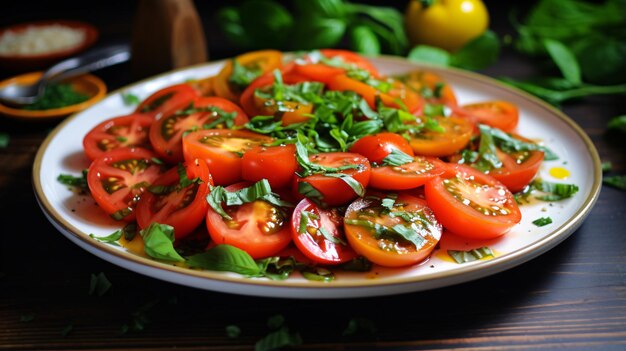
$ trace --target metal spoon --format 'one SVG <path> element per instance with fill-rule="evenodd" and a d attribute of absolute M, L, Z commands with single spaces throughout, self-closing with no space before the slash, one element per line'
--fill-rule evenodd
<path fill-rule="evenodd" d="M 49 83 L 59 81 L 74 76 L 104 68 L 110 66 L 128 61 L 131 57 L 130 45 L 126 44 L 119 44 L 91 51 L 79 56 L 73 57 L 62 61 L 54 65 L 47 70 L 38 81 L 30 85 L 12 84 L 0 89 L 0 101 L 9 105 L 17 106 L 34 103 L 39 98 L 43 95 L 46 87 Z"/>

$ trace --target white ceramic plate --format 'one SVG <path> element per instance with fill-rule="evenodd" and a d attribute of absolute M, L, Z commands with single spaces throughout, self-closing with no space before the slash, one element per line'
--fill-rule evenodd
<path fill-rule="evenodd" d="M 510 233 L 499 239 L 488 242 L 471 242 L 445 234 L 440 248 L 423 264 L 403 269 L 387 269 L 379 267 L 368 273 L 338 273 L 334 282 L 326 283 L 307 281 L 296 273 L 285 281 L 272 281 L 262 278 L 250 279 L 231 273 L 191 270 L 141 257 L 122 248 L 102 243 L 89 237 L 90 232 L 101 237 L 121 228 L 119 224 L 102 214 L 89 197 L 75 194 L 55 179 L 60 174 L 78 174 L 90 164 L 82 150 L 82 137 L 94 126 L 106 119 L 130 112 L 133 108 L 123 104 L 121 92 L 131 92 L 142 99 L 161 88 L 193 78 L 202 78 L 216 74 L 225 62 L 221 61 L 175 71 L 145 80 L 114 92 L 95 105 L 67 119 L 52 132 L 40 148 L 34 164 L 33 179 L 36 196 L 45 215 L 62 234 L 80 247 L 105 260 L 138 273 L 171 282 L 208 290 L 245 295 L 296 298 L 344 298 L 389 295 L 430 289 L 470 281 L 512 268 L 548 251 L 575 231 L 589 213 L 598 196 L 601 183 L 600 161 L 595 148 L 587 136 L 574 122 L 554 108 L 531 96 L 505 86 L 492 79 L 476 74 L 458 70 L 427 67 L 444 77 L 454 87 L 460 104 L 498 99 L 512 102 L 520 108 L 519 133 L 529 138 L 542 141 L 560 156 L 560 160 L 545 162 L 540 171 L 540 176 L 546 180 L 561 181 L 550 176 L 549 170 L 554 167 L 565 167 L 572 175 L 566 182 L 576 184 L 581 188 L 575 196 L 567 200 L 551 204 L 539 202 L 522 206 L 523 219 Z M 457 265 L 447 257 L 446 249 L 469 249 L 487 245 L 496 252 L 496 258 Z M 422 67 L 399 58 L 381 57 L 372 60 L 382 73 L 392 74 L 405 72 Z M 553 223 L 543 227 L 534 226 L 531 221 L 544 216 L 552 217 Z"/>

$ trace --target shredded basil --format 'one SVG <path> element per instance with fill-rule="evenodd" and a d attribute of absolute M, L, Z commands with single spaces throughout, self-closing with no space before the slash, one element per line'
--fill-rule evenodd
<path fill-rule="evenodd" d="M 466 251 L 450 250 L 447 251 L 448 255 L 452 258 L 458 263 L 460 264 L 475 261 L 487 257 L 494 257 L 492 250 L 488 247 L 483 247 L 479 248 Z"/>
<path fill-rule="evenodd" d="M 98 274 L 91 274 L 91 277 L 89 291 L 89 295 L 103 296 L 112 286 L 111 282 L 108 279 L 102 271 Z"/>
<path fill-rule="evenodd" d="M 414 162 L 414 158 L 411 156 L 398 149 L 394 148 L 382 161 L 382 166 L 401 166 L 409 163 Z"/>
<path fill-rule="evenodd" d="M 390 227 L 374 222 L 366 220 L 354 219 L 344 219 L 344 224 L 360 226 L 368 229 L 373 233 L 374 238 L 378 239 L 389 236 L 406 240 L 414 244 L 417 249 L 421 248 L 426 242 L 426 239 L 422 236 L 414 229 L 400 224 Z"/>
<path fill-rule="evenodd" d="M 397 193 L 388 193 L 385 198 L 381 200 L 381 206 L 390 211 L 392 210 L 394 206 L 397 199 L 398 195 Z"/>
<path fill-rule="evenodd" d="M 313 220 L 317 220 L 321 218 L 316 214 L 308 211 L 302 210 L 301 212 L 299 228 L 298 229 L 298 233 L 302 234 L 307 232 L 307 228 L 310 221 Z"/>
<path fill-rule="evenodd" d="M 101 242 L 107 243 L 116 246 L 121 246 L 117 243 L 121 238 L 123 234 L 123 230 L 118 230 L 107 236 L 100 237 L 96 236 L 92 233 L 89 234 L 90 237 Z"/>
<path fill-rule="evenodd" d="M 579 188 L 578 186 L 573 184 L 557 183 L 543 181 L 542 179 L 536 179 L 530 184 L 531 190 L 538 190 L 546 195 L 536 196 L 534 197 L 538 199 L 544 201 L 559 201 L 568 198 L 572 196 L 578 192 Z"/>
<path fill-rule="evenodd" d="M 228 83 L 235 86 L 238 91 L 242 91 L 253 81 L 261 75 L 263 71 L 260 67 L 253 65 L 247 65 L 245 66 L 241 65 L 237 59 L 232 59 L 232 72 L 228 79 Z"/>
<path fill-rule="evenodd" d="M 153 258 L 166 261 L 179 262 L 185 261 L 186 260 L 175 251 L 173 243 L 175 239 L 173 227 L 169 225 L 156 223 L 151 223 L 148 227 L 140 231 L 140 235 L 142 236 L 144 243 L 144 249 L 147 255 Z"/>
<path fill-rule="evenodd" d="M 138 96 L 132 93 L 128 92 L 122 92 L 121 95 L 122 100 L 125 106 L 132 106 L 140 104 L 141 101 Z"/>
<path fill-rule="evenodd" d="M 63 184 L 66 185 L 78 188 L 82 191 L 89 191 L 87 177 L 88 170 L 84 169 L 80 177 L 78 177 L 68 174 L 60 174 L 57 178 L 58 181 Z"/>
<path fill-rule="evenodd" d="M 603 183 L 621 190 L 626 190 L 626 175 L 616 175 L 614 176 L 607 176 L 603 178 Z"/>
<path fill-rule="evenodd" d="M 345 182 L 359 197 L 363 197 L 365 194 L 365 189 L 363 185 L 351 176 L 347 174 L 339 173 L 328 173 L 323 175 L 327 177 L 338 178 Z"/>
<path fill-rule="evenodd" d="M 549 217 L 542 217 L 537 219 L 532 222 L 533 224 L 539 227 L 542 227 L 549 224 L 553 223 L 552 219 Z"/>
<path fill-rule="evenodd" d="M 267 179 L 263 179 L 249 187 L 243 188 L 239 190 L 231 192 L 227 191 L 224 187 L 220 186 L 213 187 L 206 199 L 210 206 L 219 214 L 224 218 L 229 220 L 233 219 L 224 210 L 222 207 L 222 202 L 227 206 L 234 206 L 261 200 L 265 201 L 277 207 L 293 207 L 293 205 L 280 199 L 278 195 L 273 193 L 270 185 Z"/>
<path fill-rule="evenodd" d="M 362 256 L 358 256 L 353 259 L 338 266 L 341 269 L 347 271 L 366 272 L 372 270 L 372 263 L 366 258 Z"/>

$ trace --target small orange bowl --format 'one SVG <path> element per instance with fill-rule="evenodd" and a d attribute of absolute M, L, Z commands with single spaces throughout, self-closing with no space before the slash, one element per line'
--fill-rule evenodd
<path fill-rule="evenodd" d="M 27 110 L 5 105 L 0 103 L 0 114 L 8 117 L 25 120 L 56 119 L 83 110 L 104 98 L 107 92 L 106 84 L 99 78 L 90 74 L 85 74 L 62 81 L 62 83 L 69 83 L 75 91 L 89 96 L 88 100 L 76 104 L 58 108 L 43 110 Z M 0 89 L 11 84 L 30 84 L 36 82 L 44 72 L 33 72 L 16 76 L 0 82 Z"/>
<path fill-rule="evenodd" d="M 47 20 L 22 23 L 0 29 L 0 39 L 7 32 L 19 33 L 24 31 L 31 27 L 44 27 L 54 25 L 58 25 L 74 29 L 81 29 L 84 33 L 84 37 L 82 41 L 75 45 L 67 48 L 35 54 L 4 54 L 0 53 L 0 68 L 9 71 L 16 72 L 26 72 L 44 69 L 61 60 L 75 55 L 93 45 L 99 37 L 99 31 L 92 25 L 84 22 L 71 20 Z"/>

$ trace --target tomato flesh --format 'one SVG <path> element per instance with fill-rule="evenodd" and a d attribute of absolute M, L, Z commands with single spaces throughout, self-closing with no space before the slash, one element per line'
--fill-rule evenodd
<path fill-rule="evenodd" d="M 274 256 L 288 245 L 292 238 L 288 214 L 282 209 L 261 200 L 237 206 L 228 206 L 223 209 L 233 219 L 226 219 L 209 207 L 206 219 L 207 228 L 212 239 L 217 244 L 226 244 L 234 246 L 246 251 L 255 259 Z M 245 181 L 226 187 L 226 191 L 235 191 L 251 185 Z"/>
<path fill-rule="evenodd" d="M 142 229 L 147 227 L 154 222 L 173 226 L 176 239 L 181 239 L 194 231 L 204 220 L 208 206 L 206 198 L 209 192 L 209 186 L 214 185 L 205 161 L 197 159 L 190 163 L 187 163 L 183 166 L 189 180 L 198 178 L 201 182 L 195 182 L 182 189 L 176 188 L 180 181 L 178 166 L 174 167 L 155 180 L 147 192 L 143 193 L 137 205 L 136 212 L 137 222 Z M 167 190 L 154 194 L 151 189 L 160 187 Z"/>
<path fill-rule="evenodd" d="M 344 224 L 346 235 L 349 242 L 353 249 L 373 262 L 385 267 L 399 267 L 417 264 L 427 258 L 441 238 L 442 228 L 424 200 L 405 194 L 399 194 L 395 200 L 395 204 L 391 210 L 383 207 L 381 199 L 386 196 L 369 196 L 355 200 L 347 209 Z M 397 234 L 393 235 L 393 229 L 400 226 L 421 240 L 416 240 L 419 245 Z M 371 229 L 372 224 L 384 227 L 386 231 Z"/>
<path fill-rule="evenodd" d="M 154 120 L 152 117 L 135 113 L 129 115 L 112 118 L 105 121 L 90 130 L 83 140 L 83 147 L 86 155 L 92 160 L 96 159 L 106 152 L 117 148 L 126 147 L 136 147 L 149 148 L 151 147 L 148 136 L 148 132 Z"/>
<path fill-rule="evenodd" d="M 507 233 L 516 224 L 521 220 L 521 213 L 510 191 L 501 183 L 492 177 L 465 165 L 450 165 L 445 173 L 425 184 L 425 194 L 428 204 L 445 228 L 458 235 L 476 239 L 491 239 Z"/>
<path fill-rule="evenodd" d="M 357 153 L 367 157 L 370 162 L 381 164 L 385 158 L 394 150 L 398 150 L 410 156 L 413 156 L 413 150 L 405 138 L 395 133 L 384 132 L 379 134 L 365 136 L 361 138 L 350 148 L 350 152 Z"/>
<path fill-rule="evenodd" d="M 406 190 L 416 188 L 423 185 L 431 179 L 444 172 L 445 166 L 442 161 L 435 158 L 416 156 L 412 162 L 397 166 L 390 165 L 386 166 L 372 168 L 369 185 L 374 188 L 388 190 Z"/>
<path fill-rule="evenodd" d="M 242 176 L 244 180 L 255 182 L 259 181 L 263 179 L 267 179 L 273 189 L 283 188 L 290 185 L 298 167 L 295 155 L 295 145 L 291 145 L 273 146 L 274 147 L 257 146 L 252 148 L 244 153 L 242 160 Z"/>
<path fill-rule="evenodd" d="M 176 111 L 185 107 L 199 96 L 197 92 L 190 84 L 183 83 L 166 87 L 157 91 L 144 100 L 136 109 L 135 112 L 139 113 L 158 119 L 162 116 Z"/>

